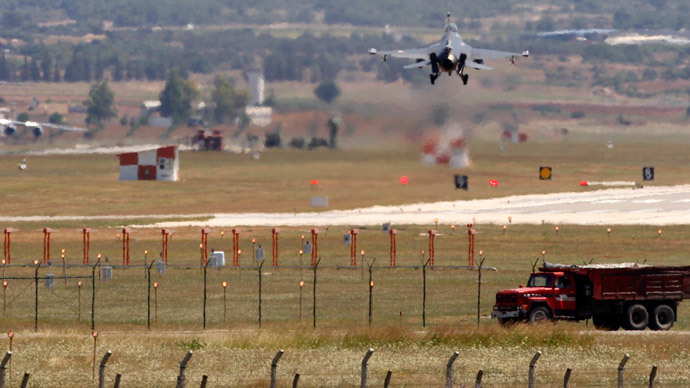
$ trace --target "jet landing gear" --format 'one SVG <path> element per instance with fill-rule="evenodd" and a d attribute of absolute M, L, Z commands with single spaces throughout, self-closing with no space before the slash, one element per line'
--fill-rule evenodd
<path fill-rule="evenodd" d="M 435 80 L 440 76 L 437 74 L 432 74 L 434 73 L 430 74 L 430 81 L 433 86 L 435 84 Z"/>
<path fill-rule="evenodd" d="M 458 76 L 460 77 L 463 83 L 463 85 L 466 85 L 468 81 L 469 76 L 466 74 L 464 74 L 465 63 L 467 58 L 467 56 L 465 53 L 461 54 L 458 62 L 457 71 Z"/>

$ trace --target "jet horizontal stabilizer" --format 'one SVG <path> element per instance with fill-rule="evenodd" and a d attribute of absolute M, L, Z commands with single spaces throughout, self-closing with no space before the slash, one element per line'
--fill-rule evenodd
<path fill-rule="evenodd" d="M 402 67 L 404 68 L 402 69 L 411 69 L 418 68 L 420 69 L 431 64 L 431 61 L 427 60 L 427 61 L 413 63 Z"/>
<path fill-rule="evenodd" d="M 492 70 L 493 68 L 488 66 L 471 61 L 464 62 L 466 67 L 470 67 L 479 70 Z"/>

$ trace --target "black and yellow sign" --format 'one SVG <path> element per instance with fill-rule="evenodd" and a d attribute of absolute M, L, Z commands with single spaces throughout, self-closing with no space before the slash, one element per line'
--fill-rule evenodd
<path fill-rule="evenodd" d="M 539 176 L 540 180 L 551 180 L 552 174 L 552 169 L 551 167 L 547 167 L 541 166 L 539 169 Z"/>

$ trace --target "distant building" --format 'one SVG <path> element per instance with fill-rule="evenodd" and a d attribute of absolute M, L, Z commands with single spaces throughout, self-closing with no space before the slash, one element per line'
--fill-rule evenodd
<path fill-rule="evenodd" d="M 246 106 L 245 112 L 250 119 L 251 123 L 258 126 L 265 127 L 271 124 L 272 120 L 272 107 L 250 106 Z"/>
<path fill-rule="evenodd" d="M 69 105 L 68 108 L 68 113 L 87 113 L 87 108 L 86 106 L 82 104 L 77 104 L 79 105 Z"/>
<path fill-rule="evenodd" d="M 248 105 L 253 106 L 262 105 L 264 101 L 264 82 L 265 84 L 263 72 L 259 69 L 254 68 L 247 70 L 246 75 L 247 83 L 249 91 L 251 98 Z"/>
<path fill-rule="evenodd" d="M 150 126 L 166 128 L 172 126 L 172 119 L 165 117 L 160 115 L 161 102 L 158 100 L 148 100 L 142 102 L 141 109 L 141 116 L 147 118 Z"/>
<path fill-rule="evenodd" d="M 160 111 L 161 103 L 159 100 L 146 100 L 148 101 L 143 101 L 141 107 L 141 116 L 144 117 L 148 117 L 152 114 Z"/>

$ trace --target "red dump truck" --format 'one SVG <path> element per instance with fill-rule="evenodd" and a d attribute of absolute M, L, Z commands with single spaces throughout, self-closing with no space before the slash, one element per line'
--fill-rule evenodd
<path fill-rule="evenodd" d="M 502 325 L 520 321 L 536 322 L 548 320 L 566 320 L 579 321 L 591 318 L 596 328 L 604 330 L 617 330 L 622 327 L 628 330 L 643 330 L 648 327 L 653 330 L 669 330 L 676 320 L 678 302 L 690 297 L 690 266 L 675 267 L 667 266 L 651 266 L 632 264 L 590 265 L 574 266 L 545 263 L 539 272 L 532 274 L 526 287 L 499 291 L 496 296 L 496 303 L 493 308 L 492 318 L 497 318 Z"/>

